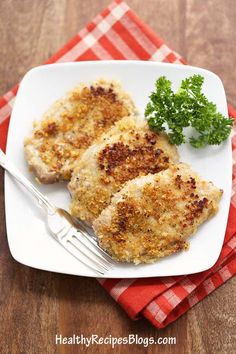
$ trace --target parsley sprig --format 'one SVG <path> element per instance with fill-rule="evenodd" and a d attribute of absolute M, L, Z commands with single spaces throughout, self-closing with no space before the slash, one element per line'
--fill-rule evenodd
<path fill-rule="evenodd" d="M 225 117 L 217 111 L 216 105 L 208 100 L 202 92 L 202 86 L 205 79 L 200 75 L 194 75 L 183 80 L 177 94 L 172 91 L 172 83 L 164 76 L 160 77 L 156 82 L 156 91 L 151 93 L 150 98 L 150 102 L 146 105 L 145 115 L 148 121 L 149 127 L 156 132 L 165 131 L 168 126 L 167 134 L 172 144 L 179 145 L 186 142 L 186 138 L 184 134 L 184 128 L 192 127 L 194 132 L 193 136 L 189 140 L 190 144 L 196 148 L 203 147 L 207 145 L 218 145 L 223 141 L 228 138 L 233 124 L 233 119 Z"/>

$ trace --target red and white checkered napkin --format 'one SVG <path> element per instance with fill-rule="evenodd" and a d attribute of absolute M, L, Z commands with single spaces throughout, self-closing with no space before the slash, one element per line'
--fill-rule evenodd
<path fill-rule="evenodd" d="M 233 276 L 236 272 L 235 250 L 236 220 L 236 163 L 233 169 L 233 186 L 232 199 L 224 245 L 220 256 L 216 264 L 210 270 L 197 274 L 186 276 L 140 279 L 116 280 L 118 279 L 98 280 L 102 285 L 123 308 L 131 318 L 136 319 L 141 315 L 145 316 L 154 326 L 161 328 L 172 322 L 214 290 Z M 57 53 L 46 62 L 48 63 L 87 60 L 122 59 L 135 59 L 150 60 L 174 63 L 184 63 L 183 59 L 166 45 L 153 31 L 136 16 L 124 2 L 118 0 L 113 3 L 84 28 L 68 43 Z M 0 99 L 0 147 L 4 149 L 6 143 L 8 126 L 12 107 L 17 90 L 17 85 Z M 236 128 L 232 137 L 233 159 L 236 160 Z M 236 112 L 229 106 L 229 114 L 236 119 Z"/>

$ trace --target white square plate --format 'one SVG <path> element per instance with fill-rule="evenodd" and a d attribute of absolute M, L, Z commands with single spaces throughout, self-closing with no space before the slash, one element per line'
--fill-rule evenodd
<path fill-rule="evenodd" d="M 200 74 L 205 77 L 204 92 L 209 99 L 217 104 L 218 110 L 227 117 L 227 107 L 224 89 L 221 81 L 218 76 L 206 70 L 190 66 L 138 61 L 97 61 L 87 62 L 48 65 L 35 68 L 29 71 L 22 80 L 17 96 L 10 122 L 7 149 L 7 155 L 30 180 L 35 183 L 34 178 L 29 172 L 24 158 L 23 147 L 24 138 L 31 133 L 33 121 L 40 120 L 45 110 L 55 101 L 80 82 L 87 82 L 101 78 L 120 80 L 124 88 L 133 98 L 142 114 L 148 101 L 149 95 L 154 88 L 155 80 L 163 74 L 172 81 L 176 90 L 183 78 L 196 74 Z M 186 144 L 179 148 L 181 160 L 188 163 L 204 178 L 212 181 L 215 185 L 224 190 L 218 214 L 201 226 L 196 234 L 190 238 L 190 249 L 160 260 L 154 264 L 139 265 L 118 264 L 104 276 L 112 278 L 130 278 L 162 276 L 169 276 L 194 273 L 206 270 L 215 264 L 220 253 L 223 243 L 231 195 L 231 176 L 232 172 L 231 149 L 230 140 L 217 147 L 209 147 L 197 150 Z M 5 198 L 7 230 L 9 246 L 13 257 L 19 262 L 32 267 L 50 271 L 86 276 L 97 276 L 93 272 L 75 259 L 69 254 L 48 234 L 44 222 L 44 215 L 28 194 L 11 178 L 6 173 L 5 182 Z M 69 203 L 69 195 L 65 184 L 46 185 L 37 186 L 41 192 L 47 195 L 56 205 L 67 208 Z"/>

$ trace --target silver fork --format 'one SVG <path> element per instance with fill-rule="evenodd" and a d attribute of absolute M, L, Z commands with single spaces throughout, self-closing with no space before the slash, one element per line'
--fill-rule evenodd
<path fill-rule="evenodd" d="M 0 148 L 0 165 L 7 171 L 30 192 L 37 199 L 40 206 L 46 211 L 47 217 L 47 225 L 51 235 L 72 255 L 78 260 L 100 275 L 104 275 L 112 266 L 113 262 L 110 256 L 103 250 L 99 246 L 94 236 L 87 225 L 86 225 L 80 220 L 72 216 L 65 210 L 57 207 L 50 202 L 48 198 L 41 193 L 8 159 Z"/>

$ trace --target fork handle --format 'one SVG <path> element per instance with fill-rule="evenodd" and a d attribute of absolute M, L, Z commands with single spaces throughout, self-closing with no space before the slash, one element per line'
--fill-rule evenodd
<path fill-rule="evenodd" d="M 42 194 L 39 190 L 37 190 L 31 182 L 14 166 L 12 162 L 8 160 L 8 159 L 6 155 L 0 148 L 0 166 L 1 166 L 8 172 L 32 194 L 38 201 L 40 205 L 41 206 L 46 207 L 47 211 L 50 212 L 54 213 L 56 209 L 56 207 L 49 201 L 47 197 Z"/>

